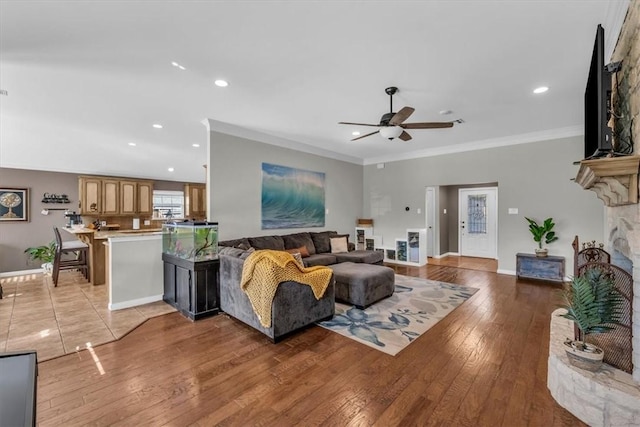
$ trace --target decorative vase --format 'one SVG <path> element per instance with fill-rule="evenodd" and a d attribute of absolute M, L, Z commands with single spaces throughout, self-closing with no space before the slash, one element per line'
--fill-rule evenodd
<path fill-rule="evenodd" d="M 548 253 L 548 249 L 544 248 L 536 248 L 535 251 L 536 256 L 539 257 L 546 257 Z"/>
<path fill-rule="evenodd" d="M 53 268 L 53 264 L 50 262 L 40 265 L 43 270 L 43 273 L 46 275 L 51 275 L 52 273 Z"/>
<path fill-rule="evenodd" d="M 583 341 L 574 341 L 567 339 L 564 343 L 566 353 L 570 362 L 573 366 L 593 372 L 598 371 L 602 364 L 604 353 L 602 349 L 592 344 L 581 342 Z"/>

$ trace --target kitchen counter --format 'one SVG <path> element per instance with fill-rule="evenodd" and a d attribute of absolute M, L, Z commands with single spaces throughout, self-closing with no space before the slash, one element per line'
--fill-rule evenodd
<path fill-rule="evenodd" d="M 89 252 L 90 282 L 94 285 L 101 285 L 106 282 L 105 277 L 106 270 L 105 249 L 104 241 L 113 238 L 121 238 L 134 239 L 138 237 L 158 235 L 162 234 L 162 228 L 153 228 L 134 230 L 118 230 L 100 231 L 88 228 L 71 228 L 65 227 L 61 229 L 74 235 L 83 242 L 89 245 Z"/>

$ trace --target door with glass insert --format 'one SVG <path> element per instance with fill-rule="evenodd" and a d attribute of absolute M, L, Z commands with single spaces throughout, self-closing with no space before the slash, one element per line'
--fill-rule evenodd
<path fill-rule="evenodd" d="M 490 258 L 497 258 L 497 187 L 485 188 L 459 189 L 459 253 L 463 256 L 468 256 Z"/>

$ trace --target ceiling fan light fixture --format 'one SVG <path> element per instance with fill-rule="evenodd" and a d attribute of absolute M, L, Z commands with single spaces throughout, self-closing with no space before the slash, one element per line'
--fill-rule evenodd
<path fill-rule="evenodd" d="M 387 127 L 382 127 L 379 132 L 381 136 L 387 139 L 391 140 L 400 136 L 404 130 L 402 127 L 398 126 L 385 126 Z"/>

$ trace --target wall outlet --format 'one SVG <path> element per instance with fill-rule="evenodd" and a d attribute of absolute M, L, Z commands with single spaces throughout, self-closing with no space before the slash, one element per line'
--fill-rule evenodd
<path fill-rule="evenodd" d="M 421 214 L 421 210 L 419 207 L 417 210 L 417 214 Z"/>
<path fill-rule="evenodd" d="M 443 210 L 443 214 L 447 214 L 447 210 L 445 207 Z"/>
<path fill-rule="evenodd" d="M 144 225 L 150 225 L 151 223 L 151 221 L 149 220 L 144 220 Z"/>

